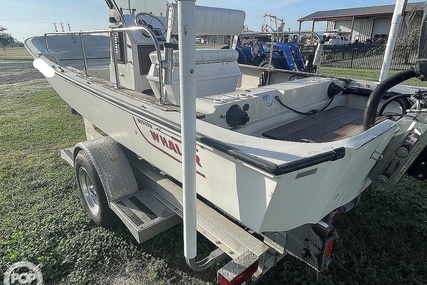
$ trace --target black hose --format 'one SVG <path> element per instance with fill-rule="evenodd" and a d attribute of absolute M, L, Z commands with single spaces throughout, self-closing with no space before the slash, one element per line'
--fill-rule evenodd
<path fill-rule="evenodd" d="M 275 98 L 279 103 L 282 106 L 288 109 L 289 110 L 294 112 L 298 114 L 305 115 L 311 115 L 315 113 L 316 112 L 311 111 L 307 112 L 302 112 L 292 108 L 288 106 L 281 101 L 279 96 L 275 96 Z"/>
<path fill-rule="evenodd" d="M 279 96 L 275 96 L 275 98 L 279 103 L 282 106 L 298 114 L 305 115 L 312 115 L 325 110 L 332 102 L 334 98 L 334 96 L 332 96 L 330 97 L 330 101 L 323 107 L 319 110 L 316 109 L 305 112 L 299 111 L 288 106 L 281 101 Z"/>
<path fill-rule="evenodd" d="M 365 110 L 363 118 L 363 125 L 365 130 L 369 129 L 375 124 L 375 120 L 377 115 L 377 110 L 380 102 L 387 90 L 411 78 L 418 76 L 418 75 L 412 67 L 410 69 L 402 71 L 388 78 L 379 84 L 374 90 L 369 97 Z"/>

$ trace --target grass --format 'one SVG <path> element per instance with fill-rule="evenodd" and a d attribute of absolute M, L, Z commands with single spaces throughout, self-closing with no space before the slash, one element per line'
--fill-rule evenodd
<path fill-rule="evenodd" d="M 378 80 L 380 74 L 380 70 L 376 69 L 352 69 L 346 68 L 330 67 L 326 67 L 320 66 L 320 73 L 325 75 L 329 75 L 342 77 L 362 79 L 373 80 Z M 416 78 L 412 78 L 403 83 L 409 85 L 427 87 L 427 81 L 422 82 Z M 399 71 L 391 70 L 389 72 L 389 76 L 396 74 Z"/>
<path fill-rule="evenodd" d="M 13 62 L 20 61 L 18 62 L 27 61 L 32 61 L 32 59 L 31 55 L 27 52 L 25 48 L 7 48 L 6 52 L 2 49 L 0 49 L 0 62 L 2 63 L 9 62 Z"/>
<path fill-rule="evenodd" d="M 0 86 L 0 210 L 0 281 L 9 264 L 25 260 L 41 265 L 46 284 L 214 284 L 216 268 L 203 273 L 196 273 L 189 270 L 184 262 L 181 226 L 177 226 L 141 245 L 137 244 L 125 228 L 107 229 L 96 227 L 85 214 L 75 181 L 72 168 L 59 158 L 59 150 L 85 139 L 81 117 L 71 114 L 69 108 L 44 80 L 34 80 L 27 82 Z M 370 189 L 364 193 L 359 207 L 342 216 L 336 225 L 340 237 L 335 244 L 334 261 L 326 272 L 318 274 L 301 262 L 288 255 L 261 280 L 260 284 L 427 284 L 427 265 L 425 261 L 427 254 L 427 184 L 404 179 L 394 191 L 386 192 L 376 189 Z M 201 252 L 207 252 L 211 245 L 202 238 L 199 247 Z M 13 60 L 19 60 L 19 55 L 15 55 Z"/>
<path fill-rule="evenodd" d="M 195 284 L 205 284 L 203 279 L 196 279 L 176 266 L 169 270 L 169 265 L 183 260 L 181 239 L 182 233 L 179 226 L 141 246 L 136 243 L 124 227 L 112 230 L 96 227 L 85 214 L 77 188 L 72 168 L 59 158 L 60 150 L 85 139 L 81 117 L 71 114 L 69 108 L 44 80 L 35 80 L 30 82 L 0 86 L 0 104 L 5 107 L 0 110 L 1 138 L 0 183 L 0 272 L 5 272 L 8 264 L 23 260 L 28 260 L 37 264 L 43 264 L 43 272 L 46 284 L 96 284 L 98 276 L 102 274 L 102 283 L 106 284 L 111 283 L 106 281 L 121 275 L 125 279 L 127 269 L 149 273 L 142 277 L 132 276 L 138 280 L 145 280 L 146 284 L 165 284 L 169 279 L 188 280 Z M 213 281 L 214 275 L 212 271 L 210 277 Z M 117 269 L 111 272 L 110 267 Z"/>

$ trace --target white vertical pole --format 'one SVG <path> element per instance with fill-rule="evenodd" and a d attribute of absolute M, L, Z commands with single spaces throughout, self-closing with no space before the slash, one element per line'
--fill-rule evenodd
<path fill-rule="evenodd" d="M 184 237 L 184 254 L 187 259 L 194 259 L 197 254 L 197 239 L 196 216 L 196 167 L 195 163 L 196 149 L 196 91 L 195 70 L 196 66 L 195 61 L 195 0 L 178 0 L 178 24 L 179 46 L 179 66 L 180 88 L 181 124 L 182 152 L 182 172 L 183 194 L 183 215 Z"/>
<path fill-rule="evenodd" d="M 396 0 L 396 2 L 392 20 L 387 44 L 383 63 L 380 74 L 379 81 L 385 80 L 388 76 L 389 69 L 391 64 L 392 56 L 398 34 L 399 28 L 404 10 L 406 6 L 407 0 Z"/>
<path fill-rule="evenodd" d="M 324 45 L 324 41 L 323 39 L 319 39 L 315 53 L 312 65 L 316 67 L 316 72 L 318 75 L 320 68 L 321 63 L 321 59 L 323 52 Z"/>

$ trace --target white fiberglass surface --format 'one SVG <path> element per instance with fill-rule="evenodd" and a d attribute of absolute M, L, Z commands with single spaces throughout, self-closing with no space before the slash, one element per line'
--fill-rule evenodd
<path fill-rule="evenodd" d="M 158 0 L 154 1 L 146 0 L 118 0 L 114 1 L 116 2 L 119 8 L 120 8 L 126 13 L 132 9 L 136 9 L 136 14 L 140 12 L 146 12 L 155 15 L 160 16 L 164 16 L 166 12 L 166 4 L 169 2 L 165 0 Z"/>

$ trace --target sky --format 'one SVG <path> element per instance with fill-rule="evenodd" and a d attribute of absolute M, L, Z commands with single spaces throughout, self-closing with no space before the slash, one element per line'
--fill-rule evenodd
<path fill-rule="evenodd" d="M 55 23 L 59 31 L 68 31 L 70 27 L 72 31 L 100 29 L 108 28 L 108 9 L 104 0 L 0 0 L 0 26 L 5 27 L 10 34 L 19 41 L 24 41 L 27 37 L 42 35 L 46 32 L 55 32 Z M 270 14 L 285 20 L 285 29 L 298 30 L 299 24 L 297 20 L 317 11 L 369 6 L 395 4 L 394 0 L 296 0 L 196 0 L 196 5 L 229 8 L 244 10 L 246 14 L 245 24 L 252 30 L 259 32 L 264 21 L 263 14 Z M 316 23 L 315 30 L 320 33 L 326 29 L 325 23 Z M 301 30 L 311 30 L 312 22 L 304 22 Z M 423 2 L 420 0 L 410 0 L 407 2 Z M 265 23 L 270 24 L 269 20 Z"/>

